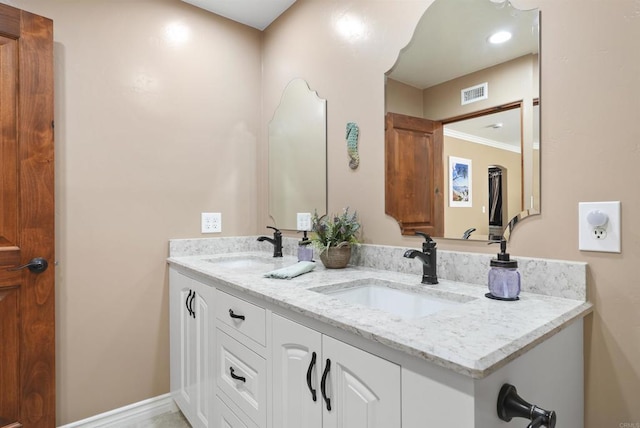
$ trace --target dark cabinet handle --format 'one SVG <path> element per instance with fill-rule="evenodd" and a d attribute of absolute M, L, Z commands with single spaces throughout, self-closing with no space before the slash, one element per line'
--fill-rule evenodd
<path fill-rule="evenodd" d="M 312 395 L 312 399 L 315 403 L 316 400 L 317 402 L 316 391 L 312 386 L 312 372 L 316 362 L 316 352 L 313 352 L 312 355 L 311 361 L 308 368 L 306 377 L 307 383 L 307 385 Z"/>
<path fill-rule="evenodd" d="M 192 290 L 189 290 L 189 293 L 185 300 L 185 305 L 189 313 L 189 316 L 192 316 L 192 312 L 190 306 L 189 307 L 190 301 L 190 299 L 193 292 Z"/>
<path fill-rule="evenodd" d="M 239 319 L 244 321 L 245 320 L 245 316 L 243 315 L 236 315 L 231 308 L 230 310 L 229 308 L 229 316 L 234 319 Z"/>
<path fill-rule="evenodd" d="M 233 379 L 238 380 L 244 382 L 246 382 L 246 378 L 241 376 L 236 375 L 233 367 L 230 367 L 230 375 Z"/>
<path fill-rule="evenodd" d="M 193 291 L 189 305 L 191 314 L 194 319 L 196 318 L 196 314 L 193 305 L 196 296 L 196 292 L 194 291 Z"/>
<path fill-rule="evenodd" d="M 326 386 L 326 382 L 330 369 L 331 363 L 330 359 L 327 359 L 325 369 L 322 376 L 321 381 L 321 391 L 324 401 L 325 399 L 326 406 L 328 411 L 331 411 L 331 401 L 329 397 L 327 397 Z"/>

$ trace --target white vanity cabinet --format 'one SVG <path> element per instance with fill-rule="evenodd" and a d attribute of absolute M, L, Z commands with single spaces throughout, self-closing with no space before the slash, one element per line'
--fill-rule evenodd
<path fill-rule="evenodd" d="M 272 314 L 273 411 L 273 426 L 280 428 L 335 428 L 339 427 L 360 428 L 401 427 L 400 390 L 400 366 L 366 352 L 278 315 Z"/>
<path fill-rule="evenodd" d="M 170 339 L 171 343 L 170 354 L 170 380 L 172 396 L 193 427 L 198 428 L 211 426 L 211 401 L 213 397 L 213 347 L 214 335 L 213 312 L 211 301 L 212 288 L 180 273 L 170 268 Z"/>
<path fill-rule="evenodd" d="M 259 296 L 255 293 L 204 277 L 199 281 L 189 277 L 190 272 L 171 267 L 170 278 L 171 391 L 176 402 L 193 427 L 230 428 L 416 428 L 469 427 L 479 428 L 526 427 L 530 421 L 518 417 L 506 422 L 499 420 L 497 410 L 498 394 L 504 383 L 515 386 L 519 395 L 531 404 L 557 413 L 558 426 L 565 428 L 581 428 L 583 424 L 583 321 L 580 315 L 551 331 L 534 346 L 512 349 L 509 343 L 494 352 L 512 356 L 486 375 L 472 365 L 447 367 L 448 360 L 438 364 L 390 347 L 322 320 L 323 315 L 310 316 Z M 452 340 L 466 340 L 470 347 L 493 338 L 459 334 L 446 337 Z M 542 299 L 539 308 L 541 314 L 549 303 Z M 500 324 L 502 331 L 516 326 Z"/>

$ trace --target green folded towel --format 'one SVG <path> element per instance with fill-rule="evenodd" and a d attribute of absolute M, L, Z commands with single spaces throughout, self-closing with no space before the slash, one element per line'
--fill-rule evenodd
<path fill-rule="evenodd" d="M 307 261 L 301 261 L 296 264 L 286 267 L 271 271 L 264 274 L 264 277 L 270 278 L 287 279 L 291 279 L 295 277 L 303 274 L 309 272 L 315 268 L 315 263 Z"/>

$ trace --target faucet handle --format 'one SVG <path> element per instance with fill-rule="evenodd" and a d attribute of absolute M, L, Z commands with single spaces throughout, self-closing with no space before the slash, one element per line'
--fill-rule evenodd
<path fill-rule="evenodd" d="M 280 230 L 275 227 L 271 226 L 266 226 L 266 227 L 274 230 L 275 231 L 274 234 L 281 234 Z"/>
<path fill-rule="evenodd" d="M 426 233 L 419 231 L 415 231 L 415 235 L 417 235 L 421 236 L 425 238 L 425 242 L 423 244 L 423 249 L 424 251 L 428 250 L 433 249 L 435 248 L 437 244 L 431 237 L 431 236 Z"/>

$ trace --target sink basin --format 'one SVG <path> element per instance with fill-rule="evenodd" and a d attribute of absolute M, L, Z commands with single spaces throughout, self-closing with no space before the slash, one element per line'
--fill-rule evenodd
<path fill-rule="evenodd" d="M 417 318 L 455 307 L 474 299 L 464 296 L 435 290 L 431 291 L 410 289 L 405 285 L 393 283 L 388 281 L 370 280 L 366 281 L 355 281 L 351 283 L 338 284 L 334 286 L 321 287 L 311 290 L 334 297 L 346 302 L 357 304 L 391 313 L 407 319 Z"/>
<path fill-rule="evenodd" d="M 213 264 L 218 268 L 232 270 L 245 271 L 249 270 L 253 271 L 260 270 L 265 272 L 283 267 L 286 265 L 285 261 L 281 258 L 275 258 L 267 256 L 245 255 L 238 255 L 236 256 L 227 256 L 208 259 L 206 261 Z"/>

